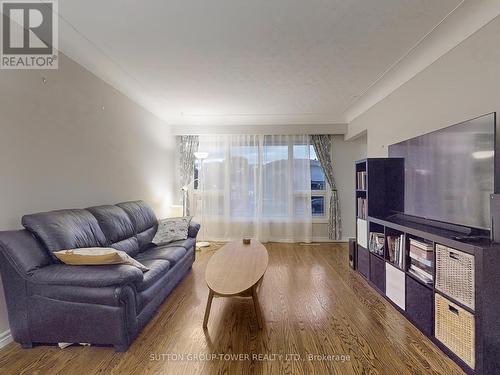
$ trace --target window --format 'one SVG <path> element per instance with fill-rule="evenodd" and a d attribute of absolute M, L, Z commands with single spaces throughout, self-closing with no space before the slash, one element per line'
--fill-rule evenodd
<path fill-rule="evenodd" d="M 258 173 L 262 173 L 263 214 L 268 217 L 277 217 L 286 216 L 289 212 L 293 212 L 294 216 L 299 217 L 309 210 L 309 183 L 311 191 L 310 200 L 311 213 L 314 219 L 323 220 L 327 218 L 327 183 L 323 170 L 315 152 L 314 146 L 307 143 L 299 143 L 289 138 L 277 141 L 273 136 L 264 136 L 262 142 L 252 142 L 244 146 L 230 144 L 216 151 L 217 157 L 205 162 L 204 169 L 215 168 L 222 172 L 224 169 L 217 165 L 225 160 L 230 160 L 231 166 L 228 189 L 230 197 L 230 216 L 234 217 L 253 216 L 256 205 L 255 177 Z M 290 168 L 300 167 L 301 163 L 310 163 L 311 181 L 305 181 L 300 176 L 292 175 L 289 180 Z M 198 190 L 200 173 L 200 161 L 196 159 L 194 171 L 194 189 Z M 290 202 L 280 199 L 276 199 L 276 194 L 285 194 L 293 189 L 294 198 Z M 222 187 L 218 187 L 216 182 L 207 181 L 212 193 L 216 190 L 222 196 L 226 190 Z M 235 188 L 236 182 L 242 181 L 242 177 L 247 176 L 246 183 Z M 220 175 L 215 181 L 224 181 Z"/>
<path fill-rule="evenodd" d="M 259 157 L 258 150 L 258 143 L 255 138 L 244 145 L 230 143 L 228 153 L 231 167 L 228 173 L 229 177 L 229 194 L 230 196 L 229 209 L 231 217 L 252 217 L 255 215 L 256 199 L 256 184 L 255 177 L 257 173 Z"/>
<path fill-rule="evenodd" d="M 320 216 L 321 217 L 325 216 L 325 197 L 323 196 L 313 196 L 311 197 L 312 217 L 316 217 Z"/>

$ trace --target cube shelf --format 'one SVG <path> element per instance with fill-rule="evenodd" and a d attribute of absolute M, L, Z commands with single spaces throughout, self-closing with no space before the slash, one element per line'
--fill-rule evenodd
<path fill-rule="evenodd" d="M 438 346 L 468 374 L 494 374 L 500 367 L 500 358 L 497 354 L 500 340 L 500 301 L 497 294 L 500 286 L 500 245 L 487 241 L 457 241 L 457 233 L 430 220 L 404 215 L 404 160 L 397 158 L 369 158 L 356 163 L 356 241 L 357 260 L 356 269 L 378 293 L 382 295 L 417 328 Z M 379 236 L 378 246 L 373 246 L 373 233 Z M 366 180 L 359 186 L 360 171 Z M 360 204 L 366 212 L 361 215 Z"/>

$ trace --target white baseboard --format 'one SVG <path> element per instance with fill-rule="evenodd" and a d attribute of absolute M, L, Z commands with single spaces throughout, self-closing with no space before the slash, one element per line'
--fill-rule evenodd
<path fill-rule="evenodd" d="M 348 242 L 350 238 L 344 238 L 340 240 L 334 240 L 330 239 L 327 237 L 313 237 L 311 243 L 322 243 L 326 242 L 337 243 L 341 243 Z M 283 239 L 274 238 L 268 242 L 281 243 L 304 243 L 303 241 L 299 241 L 288 239 Z M 203 241 L 216 242 L 229 242 L 239 240 L 241 239 L 229 238 L 210 238 L 212 239 L 207 239 Z M 262 242 L 265 243 L 267 242 Z"/>
<path fill-rule="evenodd" d="M 330 239 L 327 237 L 314 237 L 313 240 L 313 244 L 314 242 L 319 243 L 329 243 L 327 242 L 334 243 L 341 243 L 348 242 L 348 239 L 334 240 Z"/>
<path fill-rule="evenodd" d="M 0 348 L 4 347 L 5 346 L 13 341 L 10 330 L 3 331 L 5 332 L 0 333 Z"/>

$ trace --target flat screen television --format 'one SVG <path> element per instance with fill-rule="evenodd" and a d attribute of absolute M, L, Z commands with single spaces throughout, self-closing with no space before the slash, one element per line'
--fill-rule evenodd
<path fill-rule="evenodd" d="M 490 194 L 494 193 L 496 115 L 492 113 L 484 116 L 426 134 L 389 146 L 389 157 L 400 157 L 405 159 L 405 201 L 404 208 L 406 214 L 474 228 L 490 229 Z"/>

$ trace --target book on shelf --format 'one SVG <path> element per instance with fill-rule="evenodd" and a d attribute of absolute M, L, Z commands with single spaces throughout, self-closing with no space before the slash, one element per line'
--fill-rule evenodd
<path fill-rule="evenodd" d="M 385 237 L 384 233 L 372 232 L 370 232 L 369 245 L 369 251 L 378 255 L 383 256 L 384 253 L 384 249 Z"/>
<path fill-rule="evenodd" d="M 404 258 L 405 242 L 404 235 L 402 234 L 398 236 L 393 235 L 387 236 L 387 240 L 388 252 L 389 261 L 394 264 L 403 269 L 404 263 Z"/>
<path fill-rule="evenodd" d="M 421 264 L 432 268 L 433 264 L 433 262 L 432 258 L 430 259 L 428 259 L 422 258 L 411 251 L 411 248 L 410 250 L 410 254 L 409 254 L 411 259 L 416 261 Z"/>
<path fill-rule="evenodd" d="M 415 246 L 410 243 L 410 255 L 414 255 L 416 257 L 423 259 L 429 260 L 433 260 L 433 253 L 432 248 L 429 250 L 423 250 L 420 248 Z"/>
<path fill-rule="evenodd" d="M 433 280 L 433 276 L 427 272 L 424 271 L 412 264 L 410 266 L 409 272 L 416 276 L 421 280 L 427 284 L 432 284 Z"/>
<path fill-rule="evenodd" d="M 397 237 L 395 236 L 387 236 L 388 255 L 389 259 L 390 262 L 394 262 L 396 250 L 396 243 Z"/>
<path fill-rule="evenodd" d="M 410 262 L 410 271 L 420 279 L 426 283 L 429 284 L 433 282 L 434 265 L 433 253 L 434 253 L 433 245 L 425 242 L 419 241 L 413 238 L 409 240 L 410 244 L 409 252 Z"/>
<path fill-rule="evenodd" d="M 356 188 L 359 190 L 366 190 L 366 182 L 367 180 L 366 175 L 366 171 L 359 171 L 361 172 L 357 172 L 357 181 Z"/>
<path fill-rule="evenodd" d="M 413 269 L 411 267 L 408 272 L 418 279 L 422 281 L 424 283 L 429 285 L 433 283 L 433 280 L 424 275 L 422 275 Z"/>
<path fill-rule="evenodd" d="M 410 246 L 413 246 L 421 250 L 426 251 L 433 251 L 433 246 L 430 244 L 423 242 L 417 240 L 412 238 L 411 240 L 410 238 Z"/>
<path fill-rule="evenodd" d="M 429 273 L 427 274 L 431 275 L 433 274 L 433 270 L 432 263 L 430 265 L 421 263 L 421 262 L 413 258 L 411 258 L 410 263 L 412 265 L 417 268 L 418 268 L 423 271 Z"/>
<path fill-rule="evenodd" d="M 366 198 L 359 198 L 361 197 L 357 198 L 357 216 L 358 218 L 366 220 L 368 215 L 367 216 L 368 211 L 367 200 Z"/>

